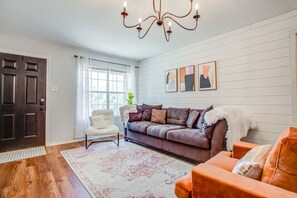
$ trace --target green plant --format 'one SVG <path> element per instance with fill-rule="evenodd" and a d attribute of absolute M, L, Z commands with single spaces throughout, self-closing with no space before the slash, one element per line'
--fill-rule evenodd
<path fill-rule="evenodd" d="M 132 92 L 128 92 L 128 99 L 126 99 L 128 104 L 128 105 L 132 105 L 133 103 L 134 94 Z"/>

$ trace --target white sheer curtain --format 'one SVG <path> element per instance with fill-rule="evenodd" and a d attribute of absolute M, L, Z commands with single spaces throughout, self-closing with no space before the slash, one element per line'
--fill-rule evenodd
<path fill-rule="evenodd" d="M 127 79 L 128 77 L 127 82 L 128 80 L 127 87 L 127 93 L 131 91 L 134 95 L 133 103 L 136 104 L 137 104 L 137 95 L 136 78 L 136 73 L 135 66 L 132 65 L 127 67 Z"/>
<path fill-rule="evenodd" d="M 77 64 L 76 95 L 76 109 L 75 130 L 75 138 L 80 138 L 84 137 L 85 132 L 87 128 L 88 128 L 90 123 L 89 122 L 89 68 L 91 63 L 91 59 L 90 58 L 80 57 L 80 55 L 77 59 Z"/>
<path fill-rule="evenodd" d="M 93 61 L 92 59 L 83 57 L 77 57 L 77 69 L 76 104 L 75 127 L 75 138 L 83 138 L 86 130 L 90 125 L 89 117 L 91 113 L 90 106 L 93 108 L 92 98 L 88 98 L 92 92 L 90 84 L 92 84 L 90 80 L 91 76 L 89 76 L 93 68 L 97 68 L 106 69 L 107 73 L 107 84 L 111 83 L 112 80 L 108 80 L 113 70 L 118 71 L 122 71 L 127 73 L 126 77 L 125 88 L 125 92 L 128 93 L 129 91 L 133 92 L 134 96 L 133 103 L 137 105 L 137 96 L 136 77 L 135 66 L 128 66 L 117 64 L 109 63 L 101 61 Z M 116 106 L 113 104 L 109 104 L 112 102 L 107 98 L 107 102 L 106 107 L 110 109 L 114 108 Z M 109 90 L 107 88 L 106 92 L 107 96 L 109 94 Z M 121 124 L 119 120 L 119 127 L 121 127 Z M 126 93 L 125 99 L 127 97 Z M 124 104 L 123 102 L 119 104 Z"/>

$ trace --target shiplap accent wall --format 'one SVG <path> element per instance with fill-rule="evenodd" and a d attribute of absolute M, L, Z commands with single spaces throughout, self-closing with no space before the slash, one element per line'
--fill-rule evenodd
<path fill-rule="evenodd" d="M 262 144 L 275 142 L 281 132 L 292 124 L 292 106 L 291 102 L 292 90 L 292 84 L 290 46 L 290 35 L 291 31 L 297 28 L 297 10 L 292 11 L 245 27 L 220 35 L 189 46 L 178 49 L 140 62 L 139 77 L 139 103 L 158 104 L 162 104 L 166 107 L 172 106 L 177 107 L 204 108 L 212 104 L 216 107 L 224 105 L 234 105 L 254 116 L 258 126 L 256 130 L 250 132 L 248 137 L 244 140 Z M 213 60 L 217 61 L 217 90 L 211 91 L 180 92 L 174 93 L 165 93 L 165 70 L 171 69 L 194 64 L 195 65 Z M 198 71 L 196 65 L 196 87 L 198 80 Z"/>

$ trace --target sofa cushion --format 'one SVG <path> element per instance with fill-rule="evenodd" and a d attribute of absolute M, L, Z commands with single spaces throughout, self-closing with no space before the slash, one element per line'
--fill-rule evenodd
<path fill-rule="evenodd" d="M 160 109 L 162 109 L 162 105 L 149 105 L 143 104 L 143 111 L 142 120 L 151 121 L 152 109 L 162 110 Z"/>
<path fill-rule="evenodd" d="M 216 155 L 206 162 L 206 164 L 210 164 L 215 166 L 221 168 L 230 172 L 232 172 L 233 169 L 239 160 L 234 158 L 232 158 L 232 152 L 222 151 Z"/>
<path fill-rule="evenodd" d="M 146 134 L 147 132 L 147 128 L 152 125 L 156 125 L 155 124 L 147 121 L 136 121 L 134 122 L 128 122 L 127 125 L 128 130 L 132 130 L 132 131 Z"/>
<path fill-rule="evenodd" d="M 177 125 L 186 126 L 186 124 L 190 110 L 189 108 L 173 108 L 171 107 L 167 109 L 167 124 L 173 124 Z"/>
<path fill-rule="evenodd" d="M 141 121 L 142 119 L 143 112 L 142 114 L 143 109 L 142 105 L 137 105 L 137 113 L 129 113 L 129 121 L 132 122 L 137 121 Z"/>
<path fill-rule="evenodd" d="M 167 134 L 167 140 L 169 140 L 182 143 L 185 144 L 190 145 L 201 148 L 205 149 L 209 149 L 210 147 L 210 143 L 209 139 L 205 138 L 201 133 L 199 129 L 191 129 L 187 128 L 185 129 L 181 129 L 168 131 Z"/>
<path fill-rule="evenodd" d="M 212 104 L 211 106 L 207 108 L 200 113 L 200 116 L 197 123 L 196 127 L 200 129 L 202 129 L 203 125 L 203 124 L 205 121 L 205 114 L 209 111 L 213 109 L 213 108 Z"/>
<path fill-rule="evenodd" d="M 191 110 L 188 117 L 186 124 L 188 128 L 193 128 L 193 125 L 194 127 L 196 122 L 197 122 L 200 112 L 196 110 Z"/>
<path fill-rule="evenodd" d="M 151 122 L 155 123 L 166 124 L 166 110 L 162 110 L 152 109 L 152 113 Z"/>
<path fill-rule="evenodd" d="M 169 130 L 173 130 L 186 128 L 184 126 L 172 125 L 151 125 L 153 126 L 149 126 L 147 130 L 147 135 L 153 136 L 156 137 L 163 139 L 166 139 L 166 135 Z"/>
<path fill-rule="evenodd" d="M 290 128 L 283 132 L 280 136 L 277 142 L 268 156 L 263 171 L 261 181 L 297 193 L 297 165 L 296 167 L 297 161 L 297 128 Z"/>

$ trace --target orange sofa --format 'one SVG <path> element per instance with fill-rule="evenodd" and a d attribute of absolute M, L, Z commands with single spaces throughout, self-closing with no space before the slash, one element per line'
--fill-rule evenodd
<path fill-rule="evenodd" d="M 222 151 L 214 157 L 207 161 L 206 163 L 200 164 L 192 169 L 192 173 L 178 179 L 175 186 L 175 193 L 178 198 L 215 197 L 273 197 L 277 198 L 282 197 L 297 197 L 297 128 L 290 128 L 282 133 L 279 139 L 270 153 L 267 159 L 263 172 L 261 181 L 259 181 L 235 174 L 231 173 L 239 159 L 243 157 L 246 153 L 258 144 L 255 144 L 243 142 L 239 142 L 233 145 L 233 152 Z"/>

